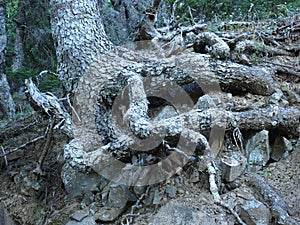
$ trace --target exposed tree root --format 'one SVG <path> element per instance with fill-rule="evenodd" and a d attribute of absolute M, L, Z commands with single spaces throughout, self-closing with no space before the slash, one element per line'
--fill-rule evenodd
<path fill-rule="evenodd" d="M 275 220 L 276 224 L 290 224 L 299 225 L 300 223 L 298 222 L 290 216 L 288 212 L 289 208 L 282 198 L 279 195 L 263 178 L 262 176 L 255 174 L 249 174 L 248 177 L 248 183 L 255 189 L 258 196 L 264 203 L 270 207 L 272 212 L 272 216 Z"/>
<path fill-rule="evenodd" d="M 216 181 L 217 169 L 214 163 L 215 157 L 219 152 L 220 148 L 210 146 L 208 138 L 204 133 L 217 129 L 221 135 L 212 137 L 222 146 L 225 130 L 233 132 L 241 142 L 241 130 L 259 131 L 263 129 L 272 130 L 276 129 L 297 136 L 299 131 L 295 125 L 299 123 L 300 113 L 298 105 L 287 104 L 281 105 L 279 101 L 283 94 L 281 88 L 286 85 L 275 77 L 280 69 L 257 66 L 247 66 L 232 62 L 216 60 L 230 58 L 233 50 L 242 55 L 252 51 L 273 55 L 293 56 L 295 54 L 288 50 L 270 46 L 259 49 L 256 41 L 245 41 L 245 36 L 221 38 L 215 34 L 206 32 L 198 35 L 193 49 L 202 53 L 210 53 L 211 56 L 192 53 L 182 49 L 174 54 L 164 54 L 160 51 L 149 49 L 136 51 L 146 43 L 138 43 L 132 46 L 132 50 L 117 48 L 94 63 L 80 81 L 74 97 L 74 107 L 71 107 L 75 115 L 73 119 L 53 94 L 40 93 L 30 79 L 26 83 L 31 98 L 35 104 L 50 116 L 55 117 L 55 128 L 64 128 L 68 134 L 74 138 L 65 148 L 65 159 L 70 166 L 84 172 L 92 170 L 111 181 L 130 186 L 156 184 L 171 177 L 188 163 L 193 163 L 200 172 L 208 171 L 210 188 L 215 203 L 220 205 L 230 211 L 241 225 L 245 225 L 237 213 L 221 199 Z M 192 99 L 183 89 L 184 85 L 197 84 L 201 90 L 196 96 L 224 91 L 245 97 L 249 93 L 267 99 L 278 98 L 269 102 L 267 107 L 261 100 L 256 107 L 249 106 L 247 110 L 233 111 L 224 107 L 213 106 L 208 108 L 194 107 L 198 99 Z M 149 114 L 151 104 L 149 96 L 161 98 L 174 107 L 178 114 L 156 121 Z M 155 7 L 153 12 L 148 12 L 147 16 L 152 19 L 145 29 L 145 38 L 152 38 L 172 40 L 179 32 L 169 33 L 166 29 L 157 30 L 153 27 L 156 11 Z M 279 213 L 279 217 L 288 216 L 280 204 L 271 203 L 270 207 Z M 122 222 L 127 225 L 135 215 L 133 209 Z M 192 32 L 203 27 L 197 25 L 180 32 Z M 47 149 L 45 148 L 40 158 L 37 169 L 42 165 Z M 253 181 L 257 187 L 263 186 L 268 189 L 261 181 Z M 158 40 L 153 48 L 161 47 Z M 242 151 L 244 143 L 240 143 L 240 150 Z"/>

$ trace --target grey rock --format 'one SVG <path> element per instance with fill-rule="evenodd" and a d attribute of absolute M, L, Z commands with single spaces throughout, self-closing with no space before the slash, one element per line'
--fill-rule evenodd
<path fill-rule="evenodd" d="M 232 99 L 233 97 L 232 93 L 227 93 L 227 98 Z"/>
<path fill-rule="evenodd" d="M 73 167 L 68 163 L 67 163 L 63 166 L 62 173 L 62 177 L 65 187 L 66 191 L 72 196 L 79 196 L 83 194 L 81 193 L 90 193 L 92 189 L 93 190 L 95 186 L 99 185 L 101 178 L 97 173 L 85 173 L 78 170 Z"/>
<path fill-rule="evenodd" d="M 197 109 L 203 110 L 207 110 L 207 109 L 216 107 L 216 105 L 213 100 L 210 96 L 206 94 L 206 95 L 201 96 L 198 100 L 194 107 Z"/>
<path fill-rule="evenodd" d="M 292 151 L 293 147 L 291 142 L 287 139 L 286 138 L 281 136 L 277 136 L 275 139 L 274 143 L 271 147 L 271 157 L 274 161 L 278 161 L 283 158 L 286 156 L 284 155 L 288 155 L 288 152 Z"/>
<path fill-rule="evenodd" d="M 97 224 L 94 219 L 93 217 L 88 217 L 84 219 L 80 222 L 74 221 L 70 221 L 65 225 L 97 225 Z"/>
<path fill-rule="evenodd" d="M 159 192 L 157 188 L 158 187 L 151 187 L 149 190 L 148 194 L 145 198 L 144 202 L 145 206 L 150 206 L 154 204 L 154 200 L 158 205 L 161 199 L 160 197 L 159 199 Z"/>
<path fill-rule="evenodd" d="M 105 207 L 101 207 L 98 212 L 94 215 L 95 220 L 97 221 L 106 222 L 111 222 L 115 221 L 118 216 L 126 210 L 126 208 L 117 208 Z"/>
<path fill-rule="evenodd" d="M 145 186 L 137 185 L 133 187 L 133 191 L 136 196 L 141 196 L 145 191 Z"/>
<path fill-rule="evenodd" d="M 267 130 L 263 130 L 257 133 L 247 141 L 245 151 L 246 149 L 246 155 L 249 163 L 248 170 L 249 171 L 255 172 L 261 169 L 269 161 L 270 157 L 269 134 L 268 136 L 269 132 Z"/>
<path fill-rule="evenodd" d="M 107 206 L 109 207 L 116 208 L 122 208 L 126 206 L 127 202 L 131 200 L 132 199 L 132 195 L 126 186 L 122 185 L 113 185 L 115 184 L 111 185 L 110 184 L 109 193 Z"/>
<path fill-rule="evenodd" d="M 246 157 L 239 152 L 234 152 L 233 154 L 227 155 L 222 156 L 219 161 L 219 167 L 221 171 L 222 175 L 222 178 L 228 182 L 231 182 L 237 179 L 245 170 L 247 161 Z"/>
<path fill-rule="evenodd" d="M 0 202 L 0 224 L 3 225 L 14 225 L 14 223 L 10 217 L 2 202 Z"/>
<path fill-rule="evenodd" d="M 160 204 L 161 202 L 162 196 L 160 195 L 158 190 L 155 190 L 153 200 L 153 204 L 156 205 Z"/>
<path fill-rule="evenodd" d="M 157 121 L 169 118 L 175 116 L 179 115 L 178 114 L 174 108 L 175 107 L 169 106 L 165 106 L 154 119 L 154 121 Z"/>
<path fill-rule="evenodd" d="M 288 100 L 291 104 L 300 103 L 300 95 L 295 92 L 291 90 L 287 90 L 287 96 Z"/>
<path fill-rule="evenodd" d="M 276 92 L 271 95 L 271 101 L 272 99 L 274 103 L 279 101 L 283 96 L 283 92 L 281 90 L 277 90 Z"/>
<path fill-rule="evenodd" d="M 166 192 L 170 198 L 172 198 L 176 197 L 176 190 L 175 186 L 171 185 L 172 186 L 169 186 L 166 188 Z"/>
<path fill-rule="evenodd" d="M 198 170 L 194 168 L 192 173 L 189 179 L 191 181 L 189 182 L 196 183 L 200 181 L 200 175 Z M 176 183 L 179 181 L 175 180 Z"/>
<path fill-rule="evenodd" d="M 203 32 L 198 35 L 194 42 L 194 51 L 200 53 L 208 53 L 213 57 L 219 59 L 226 59 L 230 54 L 230 49 L 228 45 L 219 37 L 215 34 L 211 32 Z"/>
<path fill-rule="evenodd" d="M 70 218 L 79 222 L 81 221 L 85 218 L 89 216 L 89 210 L 88 208 L 84 208 L 86 209 L 76 211 L 76 212 L 71 215 Z"/>
<path fill-rule="evenodd" d="M 154 217 L 150 219 L 149 225 L 156 225 L 160 224 L 167 225 L 183 225 L 181 224 L 188 225 L 216 225 L 215 221 L 211 218 L 205 214 L 199 211 L 194 210 L 193 208 L 187 207 L 181 204 L 174 201 L 170 201 L 172 202 L 169 202 L 160 209 L 157 214 L 153 216 Z"/>
<path fill-rule="evenodd" d="M 244 222 L 248 225 L 268 225 L 270 220 L 271 216 L 269 209 L 262 203 L 256 200 L 245 201 L 244 203 L 241 207 L 241 215 L 240 215 Z"/>

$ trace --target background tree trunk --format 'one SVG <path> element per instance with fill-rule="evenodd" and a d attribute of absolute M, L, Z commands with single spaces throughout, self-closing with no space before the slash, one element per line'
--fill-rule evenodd
<path fill-rule="evenodd" d="M 22 68 L 24 60 L 24 33 L 25 13 L 25 7 L 26 3 L 25 0 L 20 0 L 18 3 L 18 18 L 16 22 L 16 34 L 14 48 L 14 56 L 13 60 L 12 71 L 15 72 L 20 69 Z"/>
<path fill-rule="evenodd" d="M 74 90 L 76 82 L 87 70 L 90 64 L 100 57 L 101 55 L 112 47 L 112 43 L 108 39 L 104 30 L 100 16 L 99 9 L 99 5 L 97 0 L 86 1 L 76 0 L 51 0 L 50 3 L 52 13 L 51 20 L 52 31 L 55 44 L 56 44 L 56 51 L 58 63 L 58 70 L 59 78 L 62 82 L 67 92 L 71 92 Z"/>
<path fill-rule="evenodd" d="M 6 29 L 6 6 L 5 1 L 1 0 L 0 3 L 0 77 L 0 107 L 4 113 L 4 115 L 10 119 L 14 118 L 15 114 L 15 105 L 13 101 L 12 97 L 10 93 L 10 88 L 6 78 L 5 72 L 5 64 L 6 48 L 7 44 Z"/>

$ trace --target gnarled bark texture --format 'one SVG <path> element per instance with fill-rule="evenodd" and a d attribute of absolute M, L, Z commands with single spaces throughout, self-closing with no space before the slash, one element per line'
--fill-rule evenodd
<path fill-rule="evenodd" d="M 20 69 L 22 68 L 24 60 L 24 38 L 25 14 L 25 10 L 26 0 L 20 0 L 18 3 L 18 18 L 16 22 L 16 32 L 15 36 L 14 53 L 13 63 L 12 67 L 12 71 L 15 72 Z"/>
<path fill-rule="evenodd" d="M 101 55 L 112 47 L 112 43 L 108 40 L 103 27 L 99 13 L 99 6 L 97 0 L 86 1 L 76 0 L 51 0 L 50 2 L 52 14 L 51 18 L 51 22 L 53 37 L 56 44 L 56 51 L 58 63 L 58 69 L 59 77 L 68 93 L 75 89 L 78 78 L 82 76 L 87 70 L 90 64 L 100 57 Z"/>
<path fill-rule="evenodd" d="M 4 115 L 10 119 L 14 118 L 15 112 L 15 105 L 12 98 L 10 91 L 10 88 L 6 78 L 5 72 L 5 63 L 6 47 L 7 43 L 6 30 L 6 12 L 5 1 L 1 0 L 0 3 L 0 108 L 4 113 Z"/>

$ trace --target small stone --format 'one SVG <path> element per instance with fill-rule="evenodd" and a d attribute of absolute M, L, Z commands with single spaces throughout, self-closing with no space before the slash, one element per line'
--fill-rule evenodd
<path fill-rule="evenodd" d="M 139 196 L 143 194 L 145 190 L 145 186 L 137 185 L 135 186 L 134 186 L 133 190 L 135 194 L 135 195 Z"/>
<path fill-rule="evenodd" d="M 143 201 L 145 206 L 151 206 L 153 203 L 156 191 L 157 192 L 158 192 L 157 187 L 151 187 L 149 190 L 148 194 Z"/>
<path fill-rule="evenodd" d="M 285 151 L 283 155 L 282 154 L 282 159 L 285 159 L 290 155 L 288 151 Z"/>
<path fill-rule="evenodd" d="M 130 193 L 127 187 L 123 185 L 111 185 L 110 188 L 108 197 L 108 201 L 107 206 L 114 208 L 124 208 L 127 203 L 130 197 Z"/>
<path fill-rule="evenodd" d="M 198 100 L 194 107 L 194 108 L 202 110 L 207 110 L 207 109 L 216 107 L 216 105 L 214 101 L 210 96 L 206 94 L 206 95 L 201 96 Z"/>
<path fill-rule="evenodd" d="M 76 211 L 76 212 L 71 215 L 70 218 L 79 222 L 81 221 L 85 218 L 89 216 L 89 210 L 88 208 L 84 208 L 86 209 Z"/>
<path fill-rule="evenodd" d="M 272 94 L 271 98 L 275 99 L 274 100 L 278 101 L 282 98 L 283 94 L 282 91 L 279 90 L 277 91 L 276 92 Z"/>
<path fill-rule="evenodd" d="M 111 222 L 115 221 L 118 216 L 125 211 L 126 207 L 122 208 L 117 208 L 103 207 L 101 208 L 100 208 L 99 212 L 98 212 L 94 215 L 94 219 L 97 221 L 106 222 Z"/>
<path fill-rule="evenodd" d="M 194 169 L 192 174 L 191 175 L 190 181 L 193 183 L 196 183 L 200 181 L 200 176 L 199 172 L 195 169 Z"/>
<path fill-rule="evenodd" d="M 180 194 L 184 194 L 186 192 L 184 190 L 180 188 L 179 190 L 178 188 L 178 193 Z"/>
<path fill-rule="evenodd" d="M 230 99 L 234 98 L 233 97 L 232 93 L 227 93 L 227 97 Z"/>
<path fill-rule="evenodd" d="M 100 203 L 99 202 L 95 203 L 97 202 L 93 202 L 89 207 L 89 212 L 91 215 L 95 215 L 96 213 L 97 212 L 98 212 L 100 207 Z"/>
<path fill-rule="evenodd" d="M 287 139 L 285 137 L 279 136 L 277 138 L 276 136 L 274 143 L 271 147 L 271 158 L 275 161 L 280 161 L 278 160 L 282 159 L 286 152 L 292 151 L 293 147 L 291 142 Z"/>
<path fill-rule="evenodd" d="M 244 222 L 249 225 L 265 225 L 269 224 L 269 223 L 271 216 L 269 209 L 262 203 L 256 200 L 251 200 L 249 201 L 245 201 L 243 205 L 241 207 L 241 211 L 240 215 Z"/>
<path fill-rule="evenodd" d="M 90 188 L 90 190 L 92 193 L 96 193 L 100 192 L 100 190 L 96 184 L 92 184 L 94 185 Z"/>
<path fill-rule="evenodd" d="M 237 179 L 244 171 L 246 167 L 247 160 L 245 156 L 238 152 L 235 152 L 230 155 L 231 156 L 226 155 L 222 156 L 219 163 L 219 166 L 222 173 L 222 178 L 228 182 L 231 182 Z"/>
<path fill-rule="evenodd" d="M 172 117 L 179 115 L 178 114 L 174 108 L 175 107 L 169 106 L 165 106 L 154 119 L 154 121 L 157 121 L 165 119 Z"/>
<path fill-rule="evenodd" d="M 289 102 L 286 100 L 285 99 L 281 99 L 281 103 L 280 101 L 282 107 L 288 107 L 289 106 Z"/>
<path fill-rule="evenodd" d="M 181 184 L 183 181 L 182 177 L 178 177 L 176 178 L 175 179 L 175 183 L 177 184 Z"/>
<path fill-rule="evenodd" d="M 176 189 L 172 184 L 170 187 L 169 185 L 166 189 L 166 192 L 170 198 L 172 198 L 176 197 Z"/>
<path fill-rule="evenodd" d="M 300 95 L 295 92 L 291 90 L 287 90 L 288 100 L 291 104 L 293 104 L 300 103 Z"/>
<path fill-rule="evenodd" d="M 94 219 L 93 217 L 88 217 L 84 219 L 80 222 L 74 221 L 70 221 L 65 225 L 97 225 L 97 224 Z"/>
<path fill-rule="evenodd" d="M 157 205 L 161 203 L 161 199 L 162 199 L 161 195 L 160 195 L 158 190 L 155 190 L 154 194 L 153 203 L 155 205 Z"/>

